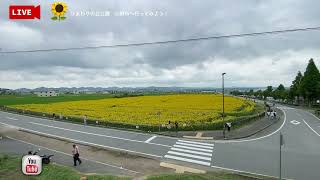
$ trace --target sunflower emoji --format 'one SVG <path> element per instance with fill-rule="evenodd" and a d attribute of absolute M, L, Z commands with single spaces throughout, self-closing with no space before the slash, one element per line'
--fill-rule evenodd
<path fill-rule="evenodd" d="M 64 20 L 67 18 L 63 15 L 65 14 L 67 10 L 67 6 L 66 3 L 62 2 L 56 2 L 52 4 L 52 9 L 51 9 L 54 16 L 50 19 L 55 20 Z"/>

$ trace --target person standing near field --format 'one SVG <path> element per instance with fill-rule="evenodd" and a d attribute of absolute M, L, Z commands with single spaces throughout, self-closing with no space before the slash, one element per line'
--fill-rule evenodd
<path fill-rule="evenodd" d="M 84 123 L 84 126 L 88 125 L 87 124 L 87 115 L 84 115 L 83 119 Z"/>
<path fill-rule="evenodd" d="M 74 162 L 74 166 L 77 166 L 77 162 L 76 164 L 77 160 L 79 162 L 79 166 L 82 162 L 79 157 L 80 156 L 79 151 L 78 145 L 77 147 L 75 144 L 73 144 L 73 148 L 72 153 Z"/>

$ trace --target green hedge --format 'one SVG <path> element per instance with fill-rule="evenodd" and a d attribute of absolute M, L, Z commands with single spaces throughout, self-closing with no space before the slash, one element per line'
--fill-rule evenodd
<path fill-rule="evenodd" d="M 224 126 L 224 122 L 231 122 L 233 128 L 240 127 L 253 121 L 265 115 L 264 110 L 262 106 L 257 106 L 254 111 L 253 114 L 249 115 L 238 116 L 230 117 L 230 115 L 226 114 L 225 120 L 223 123 L 222 119 L 212 122 L 206 122 L 187 124 L 183 123 L 179 123 L 178 131 L 185 131 L 208 130 L 221 130 Z M 87 122 L 88 125 L 96 125 L 104 127 L 116 128 L 127 129 L 134 129 L 142 131 L 151 132 L 159 132 L 159 126 L 149 125 L 138 125 L 122 123 L 118 123 L 109 121 L 102 121 L 94 119 L 88 119 Z M 45 118 L 49 119 L 53 119 L 53 114 L 35 112 L 31 111 L 12 108 L 4 106 L 0 106 L 0 110 L 21 114 L 28 115 Z M 64 117 L 60 119 L 58 114 L 56 114 L 55 120 L 62 121 L 75 122 L 73 123 L 83 124 L 83 119 L 78 117 Z M 172 123 L 172 128 L 168 129 L 166 125 L 165 127 L 160 126 L 160 131 L 177 131 Z M 98 124 L 95 122 L 98 121 Z"/>

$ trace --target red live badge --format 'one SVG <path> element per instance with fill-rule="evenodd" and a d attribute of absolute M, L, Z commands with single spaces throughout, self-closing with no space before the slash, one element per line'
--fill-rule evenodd
<path fill-rule="evenodd" d="M 34 18 L 40 19 L 40 5 L 36 6 L 32 6 L 28 5 L 27 6 L 17 5 L 12 5 L 10 6 L 9 7 L 9 18 L 12 19 L 36 19 Z"/>

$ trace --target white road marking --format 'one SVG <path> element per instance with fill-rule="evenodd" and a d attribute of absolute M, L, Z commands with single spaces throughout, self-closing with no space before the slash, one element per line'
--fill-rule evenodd
<path fill-rule="evenodd" d="M 318 120 L 320 120 L 317 116 L 312 113 L 311 113 L 307 111 L 305 112 L 307 112 L 317 119 Z"/>
<path fill-rule="evenodd" d="M 57 153 L 63 154 L 68 156 L 72 156 L 73 155 L 64 152 L 52 149 L 42 146 L 34 144 L 21 140 L 17 139 L 7 136 L 6 136 L 7 138 L 17 141 L 27 144 L 42 148 L 42 149 L 46 149 Z M 127 169 L 119 166 L 112 165 L 105 163 L 93 160 L 92 160 L 85 158 L 81 157 L 81 159 L 82 159 L 93 162 L 107 166 L 120 169 L 123 170 L 124 170 L 136 173 L 140 173 L 140 172 L 132 170 Z"/>
<path fill-rule="evenodd" d="M 183 145 L 191 146 L 194 147 L 198 147 L 208 149 L 212 149 L 214 148 L 210 146 L 206 146 L 200 145 L 192 144 L 180 142 L 176 142 L 176 144 Z"/>
<path fill-rule="evenodd" d="M 194 150 L 206 152 L 214 152 L 211 150 L 207 149 L 203 149 L 192 147 L 184 146 L 180 145 L 176 145 L 176 144 L 172 146 L 176 147 L 181 148 Z"/>
<path fill-rule="evenodd" d="M 316 134 L 319 136 L 320 136 L 320 134 L 315 131 L 303 118 L 304 123 Z"/>
<path fill-rule="evenodd" d="M 206 157 L 195 155 L 184 153 L 177 152 L 173 151 L 168 151 L 168 154 L 174 154 L 175 155 L 187 157 L 199 159 L 210 161 L 211 161 L 211 158 L 207 157 Z"/>
<path fill-rule="evenodd" d="M 214 144 L 206 143 L 199 142 L 193 141 L 177 140 L 180 142 L 182 142 L 194 144 L 205 145 L 210 146 L 214 146 Z"/>
<path fill-rule="evenodd" d="M 99 134 L 92 133 L 81 131 L 70 129 L 58 127 L 42 124 L 41 123 L 29 122 L 29 123 L 38 125 L 42 126 L 47 127 L 58 129 L 74 132 L 85 134 L 87 134 L 97 136 L 110 138 L 124 140 L 134 142 L 144 143 L 146 142 L 142 141 L 130 139 L 123 138 L 111 136 Z M 151 143 L 147 143 L 149 144 L 161 146 L 167 147 L 171 147 L 172 146 L 161 144 Z"/>
<path fill-rule="evenodd" d="M 296 120 L 293 120 L 289 122 L 295 125 L 301 124 L 300 123 L 300 122 Z"/>
<path fill-rule="evenodd" d="M 291 110 L 296 108 L 288 107 L 278 107 L 280 110 L 280 108 L 282 109 Z"/>
<path fill-rule="evenodd" d="M 217 140 L 213 142 L 220 143 L 236 143 L 249 142 L 258 140 L 266 138 L 271 136 L 278 132 L 282 129 L 286 122 L 286 114 L 284 110 L 282 110 L 284 108 L 279 109 L 281 110 L 284 112 L 284 120 L 281 126 L 275 131 L 267 135 L 260 137 L 251 139 L 239 140 Z"/>
<path fill-rule="evenodd" d="M 256 173 L 245 171 L 239 170 L 228 168 L 221 167 L 217 166 L 212 166 L 210 167 L 224 170 L 237 172 L 241 173 L 245 173 L 255 175 L 267 177 L 274 178 L 278 179 L 279 177 L 267 175 Z M 284 178 L 282 179 L 289 180 L 294 180 L 292 179 Z"/>
<path fill-rule="evenodd" d="M 0 122 L 0 124 L 2 124 L 10 128 L 15 129 L 19 129 L 19 127 L 12 125 L 11 125 L 4 123 Z"/>
<path fill-rule="evenodd" d="M 167 158 L 176 160 L 181 161 L 209 166 L 211 165 L 212 156 L 214 145 L 212 144 L 205 143 L 201 143 L 201 145 L 197 144 L 201 142 L 187 141 L 179 141 L 179 139 L 167 153 L 164 157 Z"/>
<path fill-rule="evenodd" d="M 176 160 L 188 162 L 202 165 L 209 166 L 210 166 L 210 163 L 209 162 L 205 162 L 191 159 L 185 158 L 174 156 L 168 155 L 166 155 L 163 157 Z"/>
<path fill-rule="evenodd" d="M 150 137 L 147 141 L 146 139 L 145 143 L 150 143 L 150 141 L 151 141 L 157 137 L 158 136 L 154 136 Z"/>
<path fill-rule="evenodd" d="M 61 139 L 67 140 L 72 142 L 76 142 L 82 144 L 91 145 L 108 149 L 112 149 L 122 151 L 128 152 L 150 156 L 160 158 L 164 157 L 162 156 L 151 154 L 140 152 L 124 149 L 110 146 L 102 145 L 78 140 L 64 137 L 50 134 L 37 131 L 32 130 L 19 127 L 18 128 L 20 129 L 28 132 L 28 131 L 33 133 L 47 136 L 55 138 L 55 137 Z M 0 122 L 0 124 L 3 124 L 9 126 L 11 125 L 4 123 Z"/>
<path fill-rule="evenodd" d="M 6 117 L 6 118 L 11 120 L 18 121 L 19 119 L 14 118 L 10 117 Z"/>
<path fill-rule="evenodd" d="M 216 140 L 210 142 L 223 143 L 238 143 L 254 141 L 262 139 L 269 137 L 273 135 L 282 129 L 286 122 L 286 114 L 284 110 L 282 109 L 287 109 L 283 107 L 279 108 L 281 110 L 284 112 L 284 120 L 281 126 L 275 131 L 267 135 L 260 137 L 251 139 L 239 140 Z M 79 126 L 84 126 L 82 125 L 72 123 L 64 122 L 54 121 L 57 123 L 65 123 L 74 125 Z M 126 131 L 112 129 L 107 129 L 109 130 L 123 132 L 128 132 Z M 160 136 L 160 137 L 174 139 L 179 139 L 177 138 L 164 136 Z M 40 120 L 44 120 L 44 119 L 33 117 L 31 117 L 27 116 L 30 118 Z M 103 128 L 89 126 L 86 128 L 96 128 L 101 129 Z M 144 133 L 129 132 L 127 133 L 138 134 L 142 134 Z M 170 147 L 172 147 L 171 146 L 160 144 L 155 144 L 157 145 L 165 146 Z M 311 113 L 309 114 L 313 115 L 316 118 L 320 120 L 320 119 L 316 117 L 316 116 Z M 155 143 L 148 143 L 150 144 L 154 144 Z M 292 108 L 290 109 L 295 109 L 293 108 Z"/>
<path fill-rule="evenodd" d="M 112 128 L 95 127 L 93 126 L 86 126 L 87 128 L 100 129 L 100 130 L 107 129 L 109 131 L 114 131 L 127 133 L 131 134 L 135 134 L 146 135 L 146 133 L 137 132 L 133 132 L 126 130 L 120 130 Z M 25 116 L 27 115 L 20 115 L 15 113 L 5 112 L 2 111 L 1 113 L 10 114 L 12 114 L 24 117 L 25 119 L 25 117 L 38 120 L 41 121 L 49 121 L 48 119 L 44 119 L 40 117 L 36 117 L 31 115 Z M 83 127 L 83 125 L 78 124 L 70 122 L 67 122 L 57 121 L 56 120 L 53 122 L 63 124 L 68 124 L 72 125 L 79 126 Z M 176 140 L 180 138 L 166 136 L 162 135 L 157 135 L 157 136 L 166 138 L 170 139 L 174 139 Z"/>
<path fill-rule="evenodd" d="M 210 156 L 211 158 L 212 154 L 201 152 L 189 150 L 178 148 L 173 148 L 175 147 L 171 148 L 171 150 L 179 151 L 184 152 L 196 154 L 208 156 Z"/>

